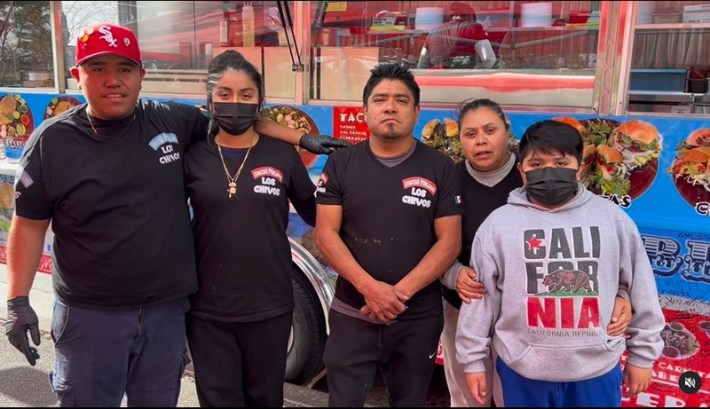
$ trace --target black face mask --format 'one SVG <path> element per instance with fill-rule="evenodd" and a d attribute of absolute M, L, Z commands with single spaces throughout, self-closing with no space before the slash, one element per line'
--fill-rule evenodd
<path fill-rule="evenodd" d="M 578 186 L 576 175 L 577 170 L 569 168 L 545 167 L 540 169 L 531 170 L 525 173 L 527 181 L 526 188 L 529 197 L 545 205 L 558 205 L 564 202 L 570 198 L 576 193 Z"/>
<path fill-rule="evenodd" d="M 259 118 L 258 115 L 259 104 L 237 103 L 214 102 L 213 105 L 212 117 L 221 129 L 232 135 L 240 135 L 247 131 Z"/>

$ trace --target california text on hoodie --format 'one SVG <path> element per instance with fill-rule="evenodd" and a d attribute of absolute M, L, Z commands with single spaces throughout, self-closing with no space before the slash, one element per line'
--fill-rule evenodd
<path fill-rule="evenodd" d="M 663 344 L 660 333 L 664 326 L 664 319 L 659 303 L 654 276 L 637 227 L 625 212 L 609 201 L 595 195 L 580 184 L 577 193 L 569 202 L 555 209 L 547 209 L 529 202 L 524 186 L 512 191 L 506 205 L 494 211 L 482 224 L 473 240 L 470 264 L 478 274 L 488 292 L 482 299 L 462 305 L 457 330 L 457 358 L 464 365 L 466 373 L 484 372 L 483 358 L 488 355 L 490 341 L 502 360 L 517 373 L 530 379 L 554 382 L 571 382 L 593 378 L 608 372 L 618 363 L 626 345 L 630 354 L 628 363 L 643 368 L 649 368 L 660 355 Z M 620 284 L 628 288 L 634 313 L 628 329 L 629 339 L 607 336 L 606 328 L 610 320 L 615 298 Z"/>

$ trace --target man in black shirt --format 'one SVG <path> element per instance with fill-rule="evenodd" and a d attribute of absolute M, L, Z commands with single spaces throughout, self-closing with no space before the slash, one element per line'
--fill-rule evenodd
<path fill-rule="evenodd" d="M 329 401 L 330 406 L 362 406 L 377 370 L 381 370 L 389 392 L 390 406 L 424 406 L 443 323 L 439 278 L 461 250 L 461 200 L 458 176 L 453 162 L 443 154 L 414 139 L 413 128 L 418 118 L 420 91 L 410 71 L 396 64 L 384 64 L 375 68 L 363 91 L 363 103 L 371 138 L 351 148 L 335 152 L 327 161 L 317 189 L 316 245 L 327 261 L 339 275 L 329 316 L 330 332 L 325 351 L 324 360 L 328 373 Z"/>

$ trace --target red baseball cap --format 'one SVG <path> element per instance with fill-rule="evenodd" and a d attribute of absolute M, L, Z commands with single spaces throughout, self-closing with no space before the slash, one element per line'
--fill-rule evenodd
<path fill-rule="evenodd" d="M 475 15 L 475 11 L 470 5 L 460 2 L 455 2 L 450 5 L 449 14 L 453 16 L 453 15 L 464 16 Z"/>
<path fill-rule="evenodd" d="M 83 29 L 77 39 L 75 62 L 76 66 L 95 56 L 113 54 L 132 60 L 141 67 L 142 65 L 138 42 L 133 32 L 128 28 L 118 25 L 104 23 Z"/>

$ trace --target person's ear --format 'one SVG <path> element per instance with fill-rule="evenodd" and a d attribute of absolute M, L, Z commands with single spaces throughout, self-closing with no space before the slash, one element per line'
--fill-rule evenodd
<path fill-rule="evenodd" d="M 526 185 L 527 183 L 526 176 L 523 170 L 520 162 L 518 162 L 516 166 L 521 176 L 522 182 L 523 180 L 523 185 Z"/>
<path fill-rule="evenodd" d="M 78 82 L 79 80 L 79 71 L 78 67 L 74 66 L 70 68 L 70 72 L 73 78 Z"/>

